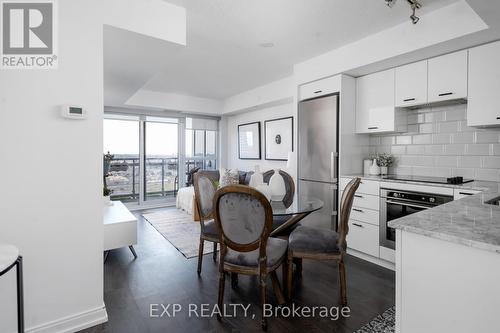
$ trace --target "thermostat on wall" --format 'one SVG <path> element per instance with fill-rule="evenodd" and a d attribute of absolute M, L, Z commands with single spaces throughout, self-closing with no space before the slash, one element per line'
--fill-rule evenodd
<path fill-rule="evenodd" d="M 86 117 L 86 112 L 84 108 L 79 106 L 69 105 L 62 105 L 61 108 L 61 116 L 66 117 L 64 118 L 79 119 L 85 119 Z"/>

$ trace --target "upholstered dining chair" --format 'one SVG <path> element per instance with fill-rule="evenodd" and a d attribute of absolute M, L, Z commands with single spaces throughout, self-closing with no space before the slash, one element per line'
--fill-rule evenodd
<path fill-rule="evenodd" d="M 198 266 L 197 270 L 198 274 L 201 274 L 204 246 L 204 242 L 207 241 L 213 242 L 213 260 L 216 261 L 217 255 L 217 244 L 219 241 L 219 233 L 217 227 L 213 218 L 214 214 L 213 200 L 215 192 L 215 187 L 210 178 L 199 173 L 195 173 L 193 185 L 194 185 L 195 199 L 200 218 L 200 228 L 201 226 L 198 260 Z"/>
<path fill-rule="evenodd" d="M 279 286 L 276 270 L 281 264 L 286 265 L 287 241 L 282 239 L 268 237 L 272 229 L 272 209 L 270 203 L 262 193 L 250 187 L 241 185 L 230 185 L 220 189 L 215 193 L 214 203 L 216 215 L 215 220 L 220 231 L 220 238 L 221 247 L 219 265 L 219 289 L 218 302 L 219 308 L 223 307 L 225 280 L 225 272 L 259 276 L 260 293 L 262 312 L 261 326 L 263 330 L 267 330 L 267 321 L 264 315 L 264 305 L 267 301 L 267 292 L 266 283 L 268 275 L 270 275 L 277 298 L 280 303 L 284 303 L 284 299 Z M 221 320 L 220 315 L 217 320 Z"/>
<path fill-rule="evenodd" d="M 292 296 L 293 268 L 293 258 L 303 259 L 326 260 L 334 260 L 338 262 L 339 272 L 341 304 L 347 305 L 346 278 L 344 258 L 347 245 L 346 238 L 349 229 L 348 222 L 352 206 L 354 195 L 361 181 L 361 178 L 353 178 L 347 185 L 344 190 L 341 200 L 340 207 L 340 213 L 339 228 L 338 232 L 326 229 L 313 228 L 313 227 L 300 226 L 291 233 L 289 239 L 289 246 L 287 258 L 288 264 L 287 285 L 288 297 L 290 300 Z"/>

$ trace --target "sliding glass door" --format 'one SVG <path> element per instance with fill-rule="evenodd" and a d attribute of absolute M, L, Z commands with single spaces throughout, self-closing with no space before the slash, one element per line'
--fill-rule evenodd
<path fill-rule="evenodd" d="M 144 131 L 145 135 L 144 146 L 144 164 L 145 168 L 144 179 L 144 185 L 145 201 L 160 200 L 172 200 L 176 195 L 179 184 L 178 176 L 179 172 L 178 125 L 177 119 L 163 119 L 159 118 L 153 119 L 148 117 L 144 124 Z"/>
<path fill-rule="evenodd" d="M 178 118 L 156 117 L 141 115 L 124 115 L 106 114 L 103 125 L 104 135 L 103 159 L 105 172 L 104 183 L 112 192 L 111 196 L 112 200 L 120 200 L 131 205 L 146 206 L 157 206 L 174 204 L 178 189 L 186 185 L 187 173 L 194 168 L 209 169 L 213 170 L 217 169 L 218 121 L 213 119 L 195 118 Z"/>
<path fill-rule="evenodd" d="M 139 198 L 140 160 L 140 142 L 139 138 L 140 132 L 140 123 L 138 117 L 111 117 L 104 119 L 103 128 L 103 153 L 105 154 L 103 159 L 104 167 L 104 186 L 111 190 L 111 198 L 114 200 L 120 200 L 123 202 L 139 202 Z"/>

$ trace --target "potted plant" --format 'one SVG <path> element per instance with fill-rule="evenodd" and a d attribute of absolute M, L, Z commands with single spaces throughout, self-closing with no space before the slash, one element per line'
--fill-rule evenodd
<path fill-rule="evenodd" d="M 113 191 L 107 187 L 107 178 L 110 174 L 110 168 L 111 162 L 114 158 L 114 154 L 113 156 L 109 151 L 107 153 L 103 155 L 103 193 L 104 203 L 109 205 L 111 203 L 110 196 Z"/>
<path fill-rule="evenodd" d="M 380 167 L 380 171 L 382 175 L 387 175 L 388 173 L 388 168 L 392 166 L 394 162 L 394 157 L 392 154 L 386 153 L 381 153 L 383 154 L 378 154 L 377 160 L 378 164 Z"/>
<path fill-rule="evenodd" d="M 109 151 L 107 153 L 103 155 L 103 175 L 104 187 L 107 187 L 106 180 L 106 179 L 109 175 L 110 170 L 111 162 L 114 158 L 114 154 L 113 156 Z"/>

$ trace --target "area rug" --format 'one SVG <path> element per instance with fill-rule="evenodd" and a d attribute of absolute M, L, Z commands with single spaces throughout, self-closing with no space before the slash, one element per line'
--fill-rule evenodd
<path fill-rule="evenodd" d="M 198 255 L 200 228 L 199 222 L 193 221 L 193 216 L 181 210 L 171 209 L 148 213 L 142 215 L 154 228 L 180 252 L 187 258 L 197 257 Z M 213 245 L 209 242 L 205 242 L 204 250 L 204 254 L 213 253 Z"/>
<path fill-rule="evenodd" d="M 376 317 L 368 323 L 356 331 L 355 333 L 395 333 L 395 307 L 393 306 L 381 314 Z"/>

